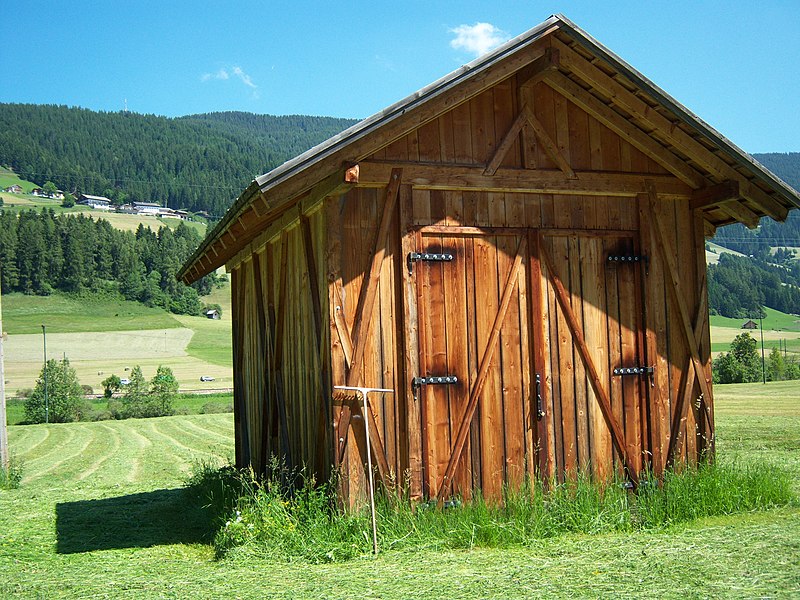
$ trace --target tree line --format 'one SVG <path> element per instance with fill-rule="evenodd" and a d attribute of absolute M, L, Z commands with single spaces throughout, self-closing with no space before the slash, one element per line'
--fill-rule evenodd
<path fill-rule="evenodd" d="M 800 365 L 795 355 L 787 356 L 774 346 L 770 351 L 769 356 L 762 361 L 757 349 L 757 342 L 749 333 L 745 332 L 736 336 L 730 346 L 730 351 L 721 353 L 712 363 L 713 383 L 752 383 L 762 381 L 800 380 Z"/>
<path fill-rule="evenodd" d="M 118 201 L 153 201 L 169 207 L 220 216 L 253 178 L 266 172 L 353 124 L 354 120 L 300 115 L 282 116 L 259 115 L 237 112 L 213 113 L 174 118 L 123 112 L 99 112 L 63 106 L 0 103 L 0 164 L 10 167 L 22 178 L 40 185 L 49 180 L 64 191 L 103 195 Z"/>
<path fill-rule="evenodd" d="M 148 384 L 138 364 L 133 368 L 128 385 L 124 387 L 120 400 L 112 398 L 108 393 L 108 410 L 103 413 L 94 413 L 91 403 L 85 400 L 84 391 L 79 382 L 76 371 L 70 364 L 68 358 L 62 360 L 49 359 L 42 368 L 35 387 L 25 401 L 25 418 L 27 423 L 61 423 L 85 420 L 140 418 L 167 416 L 174 414 L 174 404 L 178 393 L 179 385 L 170 368 L 160 364 L 155 375 Z"/>
<path fill-rule="evenodd" d="M 708 265 L 708 288 L 710 313 L 733 318 L 748 318 L 762 315 L 762 305 L 785 313 L 800 314 L 800 264 L 790 252 L 779 251 L 768 261 L 764 256 L 744 257 L 722 252 L 717 265 Z M 769 261 L 780 261 L 779 265 Z"/>
<path fill-rule="evenodd" d="M 19 292 L 46 296 L 56 291 L 72 293 L 87 291 L 121 295 L 125 298 L 181 314 L 198 314 L 202 306 L 198 296 L 208 294 L 218 279 L 213 273 L 189 287 L 176 279 L 176 273 L 201 241 L 199 233 L 182 222 L 174 229 L 162 225 L 157 232 L 141 224 L 135 232 L 117 230 L 102 218 L 95 220 L 81 213 L 56 215 L 52 209 L 43 209 L 39 212 L 27 210 L 17 213 L 0 212 L 0 280 L 3 292 Z"/>

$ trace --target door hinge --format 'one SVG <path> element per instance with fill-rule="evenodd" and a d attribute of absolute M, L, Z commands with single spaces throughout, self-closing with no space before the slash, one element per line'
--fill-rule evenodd
<path fill-rule="evenodd" d="M 458 378 L 453 375 L 445 375 L 443 376 L 438 376 L 416 377 L 412 378 L 412 387 L 419 387 L 422 385 L 450 385 L 458 383 Z"/>
<path fill-rule="evenodd" d="M 409 273 L 412 273 L 413 266 L 413 262 L 421 261 L 434 262 L 450 262 L 454 260 L 453 254 L 449 253 L 424 253 L 410 252 L 407 257 L 407 265 Z"/>
<path fill-rule="evenodd" d="M 652 375 L 654 372 L 654 366 L 635 366 L 633 367 L 619 367 L 613 369 L 613 375 L 617 376 L 636 375 L 645 375 L 643 374 Z"/>
<path fill-rule="evenodd" d="M 613 369 L 612 374 L 615 376 L 645 376 L 649 379 L 651 387 L 654 387 L 654 366 L 634 366 L 630 367 L 618 367 Z"/>
<path fill-rule="evenodd" d="M 620 264 L 624 265 L 631 264 L 644 264 L 645 274 L 649 274 L 649 257 L 646 255 L 625 255 L 609 255 L 607 258 L 607 265 L 616 265 Z"/>

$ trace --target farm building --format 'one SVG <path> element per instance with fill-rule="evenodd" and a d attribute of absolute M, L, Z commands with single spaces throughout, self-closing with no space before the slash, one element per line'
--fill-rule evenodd
<path fill-rule="evenodd" d="M 715 448 L 704 242 L 721 225 L 739 221 L 753 228 L 764 215 L 783 221 L 800 200 L 796 192 L 567 19 L 557 16 L 253 181 L 184 266 L 179 276 L 188 283 L 225 264 L 231 274 L 235 399 L 236 461 L 264 472 L 270 455 L 282 455 L 290 466 L 307 465 L 320 479 L 339 469 L 342 500 L 354 503 L 365 490 L 366 430 L 381 480 L 406 484 L 413 497 L 469 496 L 476 488 L 492 499 L 530 475 L 561 479 L 583 469 L 602 479 L 618 472 L 635 483 L 643 468 L 660 472 L 673 461 L 696 461 Z M 393 393 L 372 394 L 366 416 L 355 398 L 334 393 L 337 385 L 389 388 Z"/>

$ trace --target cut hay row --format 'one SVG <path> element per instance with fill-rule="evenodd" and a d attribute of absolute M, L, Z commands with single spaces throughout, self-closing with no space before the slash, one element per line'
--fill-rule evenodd
<path fill-rule="evenodd" d="M 154 470 L 164 477 L 180 480 L 189 472 L 192 464 L 204 460 L 215 460 L 229 453 L 233 445 L 230 414 L 214 415 L 194 415 L 172 418 L 114 421 L 91 423 L 36 425 L 11 428 L 10 446 L 15 457 L 24 467 L 23 485 L 37 485 L 44 480 L 68 484 L 72 482 L 82 482 L 96 486 L 117 485 L 123 481 L 135 485 L 142 485 L 152 478 Z"/>

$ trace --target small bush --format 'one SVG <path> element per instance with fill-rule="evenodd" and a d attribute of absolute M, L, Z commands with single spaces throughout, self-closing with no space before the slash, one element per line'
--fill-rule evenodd
<path fill-rule="evenodd" d="M 23 475 L 22 463 L 12 454 L 9 458 L 9 464 L 7 470 L 0 466 L 0 489 L 8 489 L 6 490 L 17 489 L 20 487 Z"/>
<path fill-rule="evenodd" d="M 82 384 L 81 386 L 81 390 L 82 390 L 84 396 L 89 396 L 94 395 L 94 391 L 92 387 L 91 386 L 86 384 Z"/>
<path fill-rule="evenodd" d="M 33 393 L 33 388 L 22 388 L 17 391 L 17 393 L 16 397 L 22 399 L 26 399 L 30 397 Z"/>
<path fill-rule="evenodd" d="M 107 410 L 111 415 L 113 419 L 119 420 L 125 418 L 124 415 L 125 408 L 123 403 L 121 400 L 112 398 L 108 401 Z"/>

